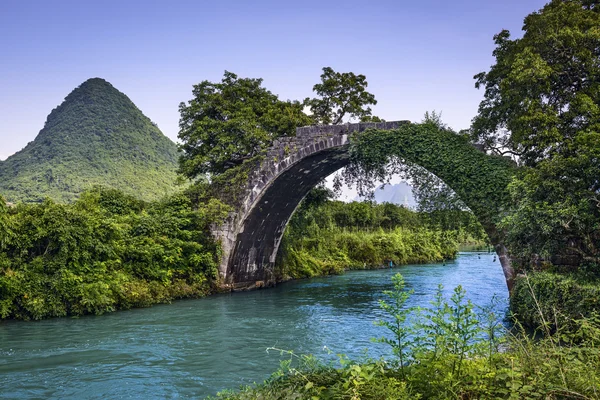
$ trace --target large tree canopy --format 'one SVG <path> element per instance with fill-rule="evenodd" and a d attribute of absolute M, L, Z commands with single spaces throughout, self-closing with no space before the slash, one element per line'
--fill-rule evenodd
<path fill-rule="evenodd" d="M 491 150 L 502 152 L 510 151 L 517 155 L 520 161 L 528 165 L 533 165 L 556 154 L 571 154 L 578 135 L 600 130 L 600 1 L 578 0 L 553 0 L 541 10 L 525 17 L 523 38 L 511 40 L 509 31 L 504 30 L 495 36 L 496 47 L 494 54 L 496 62 L 489 71 L 476 75 L 476 88 L 485 88 L 485 97 L 479 108 L 479 113 L 473 122 L 473 136 Z"/>
<path fill-rule="evenodd" d="M 495 63 L 488 72 L 478 74 L 476 86 L 485 88 L 485 95 L 472 126 L 472 137 L 491 151 L 501 153 L 512 153 L 524 167 L 521 174 L 510 187 L 514 205 L 503 221 L 513 252 L 526 258 L 534 254 L 549 256 L 563 252 L 576 253 L 585 261 L 597 264 L 600 257 L 600 1 L 580 0 L 553 0 L 542 9 L 525 17 L 523 38 L 511 40 L 509 31 L 503 31 L 496 36 Z"/>
<path fill-rule="evenodd" d="M 352 119 L 357 118 L 362 121 L 380 121 L 378 117 L 373 117 L 371 108 L 368 106 L 377 104 L 374 95 L 366 91 L 368 84 L 364 75 L 357 75 L 351 72 L 345 73 L 335 72 L 331 67 L 325 67 L 321 76 L 321 83 L 315 84 L 313 90 L 318 97 L 311 99 L 305 99 L 305 104 L 310 108 L 315 123 L 327 125 L 331 124 L 336 125 L 342 123 L 345 117 Z"/>
<path fill-rule="evenodd" d="M 193 87 L 193 99 L 186 104 L 182 102 L 179 107 L 181 116 L 179 138 L 183 143 L 179 146 L 183 152 L 180 161 L 180 172 L 190 178 L 206 173 L 219 174 L 259 154 L 261 150 L 270 145 L 277 137 L 294 135 L 296 127 L 312 124 L 312 119 L 304 113 L 302 104 L 296 101 L 282 101 L 274 94 L 262 86 L 262 79 L 240 78 L 233 73 L 226 71 L 221 83 L 213 83 L 205 80 Z"/>
<path fill-rule="evenodd" d="M 179 137 L 183 153 L 180 159 L 180 173 L 191 179 L 207 174 L 217 175 L 236 167 L 257 156 L 276 139 L 283 136 L 293 136 L 297 127 L 311 125 L 318 123 L 341 123 L 344 117 L 357 117 L 363 120 L 379 120 L 371 115 L 370 104 L 376 104 L 375 97 L 364 89 L 367 85 L 365 76 L 352 73 L 337 73 L 327 66 L 322 76 L 322 83 L 315 85 L 313 89 L 320 98 L 307 99 L 302 103 L 298 101 L 282 101 L 274 94 L 262 86 L 262 79 L 240 78 L 233 73 L 226 71 L 221 82 L 215 83 L 206 80 L 194 86 L 192 99 L 186 103 L 181 103 L 179 109 L 181 114 Z M 308 104 L 314 115 L 307 115 L 303 111 Z"/>

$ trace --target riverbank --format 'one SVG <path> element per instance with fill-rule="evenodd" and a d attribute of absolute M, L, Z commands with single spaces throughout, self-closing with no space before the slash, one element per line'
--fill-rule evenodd
<path fill-rule="evenodd" d="M 444 296 L 443 287 L 439 287 L 433 301 L 417 311 L 407 304 L 413 291 L 409 291 L 402 276 L 398 274 L 393 277 L 394 289 L 384 292 L 387 298 L 379 301 L 384 315 L 377 325 L 388 328 L 388 334 L 377 341 L 390 345 L 390 352 L 384 357 L 357 362 L 338 354 L 339 364 L 327 363 L 315 356 L 299 356 L 289 351 L 282 351 L 289 359 L 264 383 L 245 387 L 238 391 L 225 390 L 216 397 L 229 400 L 272 399 L 339 399 L 343 398 L 383 400 L 392 399 L 528 399 L 533 398 L 556 399 L 600 399 L 600 321 L 596 318 L 585 318 L 572 322 L 566 330 L 559 326 L 555 332 L 546 324 L 540 325 L 535 337 L 517 327 L 508 331 L 500 325 L 492 307 L 479 308 L 466 298 L 466 291 L 460 286 L 456 287 L 451 296 Z M 543 321 L 551 317 L 539 309 L 539 319 Z"/>
<path fill-rule="evenodd" d="M 347 270 L 377 268 L 381 266 L 442 262 L 455 258 L 461 245 L 484 247 L 488 238 L 472 213 L 451 210 L 446 213 L 420 213 L 391 203 L 377 204 L 362 202 L 348 203 L 322 200 L 328 193 L 323 189 L 315 189 L 301 205 L 290 221 L 283 237 L 276 265 L 276 277 L 281 280 L 336 274 Z"/>
<path fill-rule="evenodd" d="M 459 399 L 600 399 L 600 364 L 598 344 L 600 337 L 600 325 L 596 324 L 592 328 L 588 325 L 584 336 L 578 337 L 578 343 L 560 344 L 558 340 L 551 337 L 535 342 L 525 337 L 514 337 L 509 339 L 508 350 L 501 352 L 495 350 L 484 356 L 471 356 L 461 359 L 456 353 L 435 357 L 427 352 L 417 356 L 401 369 L 395 359 L 381 359 L 377 361 L 356 362 L 341 358 L 339 368 L 325 365 L 310 357 L 303 358 L 299 367 L 285 366 L 264 383 L 237 391 L 225 391 L 219 394 L 218 399 L 239 400 L 261 399 L 268 400 L 296 398 L 303 399 L 337 399 L 348 398 L 368 400 Z"/>
<path fill-rule="evenodd" d="M 379 229 L 372 231 L 349 230 L 333 227 L 322 230 L 318 229 L 307 231 L 305 235 L 292 241 L 285 237 L 277 265 L 277 275 L 283 280 L 287 277 L 295 279 L 341 273 L 346 270 L 367 269 L 376 269 L 382 266 L 394 266 L 432 262 L 441 262 L 454 259 L 458 252 L 458 245 L 451 232 L 434 231 L 422 228 L 413 229 L 397 228 L 390 230 Z"/>
<path fill-rule="evenodd" d="M 272 347 L 292 350 L 298 354 L 313 354 L 326 362 L 338 359 L 326 349 L 356 360 L 363 358 L 367 347 L 369 356 L 376 359 L 389 353 L 385 345 L 372 343 L 370 339 L 381 335 L 386 331 L 372 322 L 382 317 L 377 301 L 383 298 L 381 293 L 391 287 L 390 277 L 400 271 L 410 287 L 416 289 L 409 306 L 427 306 L 432 299 L 438 284 L 443 283 L 449 292 L 460 282 L 474 304 L 487 305 L 493 293 L 503 299 L 509 297 L 500 265 L 492 256 L 461 252 L 456 259 L 444 264 L 407 265 L 390 270 L 350 271 L 345 274 L 291 281 L 266 290 L 213 295 L 200 299 L 180 300 L 169 304 L 77 318 L 53 318 L 35 322 L 15 321 L 0 321 L 0 399 L 35 398 L 70 400 L 93 398 L 128 398 L 161 399 L 176 397 L 201 399 L 225 389 L 261 382 L 277 370 L 282 359 L 278 351 L 265 351 Z M 504 315 L 508 305 L 498 304 L 497 315 Z"/>
<path fill-rule="evenodd" d="M 0 197 L 0 319 L 38 320 L 47 318 L 96 314 L 149 306 L 181 299 L 203 297 L 219 291 L 218 270 L 220 259 L 220 246 L 212 237 L 210 227 L 221 222 L 228 214 L 229 208 L 215 199 L 195 205 L 189 193 L 178 193 L 159 202 L 147 203 L 112 189 L 96 188 L 84 193 L 74 204 L 60 204 L 47 200 L 39 204 L 21 204 L 8 208 Z M 307 214 L 302 212 L 293 218 L 279 253 L 284 257 L 277 271 L 279 280 L 342 273 L 345 269 L 360 268 L 369 265 L 419 263 L 453 258 L 457 249 L 450 233 L 426 225 L 418 214 L 395 205 L 329 202 L 319 210 L 312 207 L 310 217 L 324 221 L 328 218 L 338 221 L 338 225 L 316 230 L 312 228 L 304 229 Z"/>
<path fill-rule="evenodd" d="M 61 204 L 48 200 L 38 204 L 19 204 L 12 208 L 1 207 L 4 203 L 0 196 L 0 319 L 40 320 L 44 318 L 98 314 L 168 302 L 176 299 L 202 297 L 210 294 L 217 274 L 219 247 L 210 234 L 210 225 L 225 218 L 228 209 L 221 203 L 213 201 L 193 207 L 190 198 L 182 193 L 167 198 L 161 202 L 147 203 L 113 189 L 97 188 L 84 193 L 74 204 Z"/>

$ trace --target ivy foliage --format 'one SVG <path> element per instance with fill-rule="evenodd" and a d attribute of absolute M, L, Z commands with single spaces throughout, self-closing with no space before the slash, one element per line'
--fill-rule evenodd
<path fill-rule="evenodd" d="M 486 155 L 470 143 L 468 137 L 460 135 L 431 123 L 406 123 L 397 129 L 386 131 L 372 129 L 353 135 L 351 142 L 351 164 L 346 169 L 344 178 L 348 181 L 356 184 L 360 192 L 365 193 L 372 188 L 373 182 L 387 180 L 392 174 L 406 172 L 406 165 L 417 165 L 432 173 L 448 185 L 478 218 L 488 233 L 493 233 L 496 225 L 504 215 L 510 199 L 507 188 L 516 171 L 514 163 L 503 157 Z"/>
<path fill-rule="evenodd" d="M 209 201 L 193 211 L 190 198 L 181 194 L 174 195 L 160 202 L 147 203 L 113 189 L 96 188 L 84 193 L 74 204 L 60 204 L 48 199 L 39 204 L 21 204 L 11 208 L 0 207 L 0 319 L 38 319 L 58 316 L 96 314 L 134 307 L 141 307 L 178 298 L 204 296 L 210 292 L 212 281 L 216 279 L 220 250 L 210 234 L 210 224 L 221 222 L 229 210 L 216 200 Z"/>

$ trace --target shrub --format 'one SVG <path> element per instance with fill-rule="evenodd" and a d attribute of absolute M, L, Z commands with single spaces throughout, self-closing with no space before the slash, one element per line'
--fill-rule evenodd
<path fill-rule="evenodd" d="M 589 318 L 595 313 L 600 313 L 600 282 L 596 280 L 585 280 L 574 275 L 566 275 L 548 272 L 538 272 L 518 277 L 515 282 L 510 301 L 510 309 L 518 321 L 529 329 L 536 329 L 549 323 L 549 329 L 554 331 L 560 327 L 575 329 L 574 321 L 583 318 Z"/>

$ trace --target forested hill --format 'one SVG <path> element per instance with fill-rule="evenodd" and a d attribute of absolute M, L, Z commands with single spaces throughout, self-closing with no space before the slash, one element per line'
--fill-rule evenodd
<path fill-rule="evenodd" d="M 96 185 L 101 185 L 116 188 L 145 200 L 156 199 L 174 191 L 178 153 L 176 145 L 161 132 L 135 105 L 127 96 L 116 89 L 108 82 L 97 77 L 86 81 L 68 95 L 62 104 L 52 111 L 39 135 L 23 149 L 0 163 L 0 194 L 10 202 L 36 202 L 48 197 L 61 202 L 71 202 L 84 190 Z"/>

